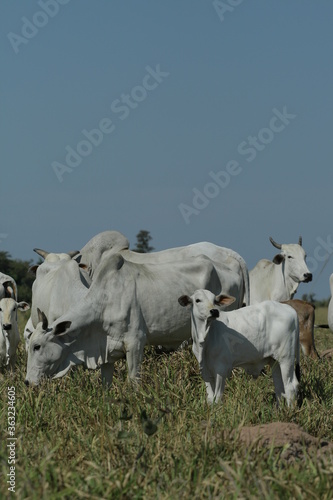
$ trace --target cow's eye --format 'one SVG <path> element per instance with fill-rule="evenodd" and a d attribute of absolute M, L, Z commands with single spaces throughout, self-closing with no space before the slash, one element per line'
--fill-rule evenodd
<path fill-rule="evenodd" d="M 200 303 L 202 301 L 200 299 L 196 299 L 196 303 Z"/>
<path fill-rule="evenodd" d="M 40 349 L 41 346 L 39 345 L 35 345 L 33 349 L 35 351 L 41 350 Z"/>
<path fill-rule="evenodd" d="M 288 254 L 288 259 L 293 259 L 293 256 L 289 255 Z"/>

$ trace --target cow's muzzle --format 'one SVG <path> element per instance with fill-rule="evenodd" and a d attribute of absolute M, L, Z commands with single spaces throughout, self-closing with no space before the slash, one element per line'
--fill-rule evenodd
<path fill-rule="evenodd" d="M 312 280 L 312 273 L 306 273 L 302 276 L 304 277 L 303 282 L 306 283 L 311 282 Z"/>
<path fill-rule="evenodd" d="M 218 318 L 220 314 L 218 310 L 216 309 L 211 309 L 210 311 L 211 317 L 216 318 Z"/>
<path fill-rule="evenodd" d="M 13 325 L 9 324 L 5 323 L 7 324 L 3 324 L 3 328 L 6 332 L 7 331 L 11 330 L 12 326 Z"/>

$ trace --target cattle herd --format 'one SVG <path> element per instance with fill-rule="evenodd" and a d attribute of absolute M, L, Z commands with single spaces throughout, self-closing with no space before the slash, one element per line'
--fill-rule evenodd
<path fill-rule="evenodd" d="M 192 348 L 207 388 L 207 402 L 212 403 L 221 399 L 226 381 L 234 367 L 241 367 L 256 378 L 267 364 L 271 366 L 277 402 L 283 397 L 288 405 L 296 398 L 300 375 L 299 364 L 300 352 L 315 359 L 319 357 L 314 345 L 314 307 L 307 302 L 292 299 L 300 282 L 309 282 L 313 278 L 306 265 L 306 256 L 300 237 L 297 244 L 278 244 L 270 237 L 271 244 L 280 251 L 272 261 L 263 259 L 249 272 L 243 258 L 235 251 L 206 242 L 150 253 L 138 253 L 130 250 L 127 238 L 117 231 L 105 231 L 95 236 L 79 251 L 67 253 L 50 253 L 40 249 L 34 249 L 44 260 L 40 265 L 32 266 L 31 270 L 35 275 L 32 291 L 31 315 L 24 329 L 24 337 L 27 356 L 26 385 L 38 385 L 45 377 L 56 378 L 64 376 L 72 366 L 81 364 L 90 369 L 100 368 L 103 382 L 111 385 L 116 360 L 126 358 L 129 378 L 137 381 L 146 344 L 175 350 L 192 337 Z M 0 272 L 0 368 L 14 371 L 17 347 L 20 339 L 17 323 L 17 310 L 27 310 L 31 307 L 25 302 L 18 302 L 16 282 L 10 277 Z M 328 325 L 333 330 L 333 304 L 331 299 L 328 311 Z M 330 278 L 331 296 L 333 292 L 333 273 Z"/>

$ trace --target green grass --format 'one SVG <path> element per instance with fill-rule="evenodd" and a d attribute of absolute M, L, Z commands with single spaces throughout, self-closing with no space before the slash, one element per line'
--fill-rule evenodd
<path fill-rule="evenodd" d="M 0 447 L 0 498 L 10 498 L 5 479 L 9 471 L 7 443 L 7 386 L 15 386 L 16 398 L 16 496 L 21 499 L 106 498 L 138 499 L 213 498 L 332 498 L 333 464 L 322 462 L 310 457 L 287 464 L 275 454 L 259 448 L 247 449 L 237 440 L 237 429 L 244 425 L 254 425 L 279 421 L 296 423 L 314 436 L 333 441 L 333 361 L 318 362 L 305 358 L 301 359 L 302 379 L 300 391 L 303 400 L 300 407 L 276 409 L 272 379 L 265 375 L 254 381 L 239 369 L 227 383 L 223 403 L 210 407 L 206 404 L 205 388 L 200 376 L 196 360 L 190 350 L 159 356 L 148 350 L 143 366 L 142 384 L 136 391 L 128 381 L 125 362 L 118 362 L 112 389 L 102 390 L 98 371 L 90 371 L 79 368 L 62 379 L 47 382 L 38 388 L 27 388 L 24 384 L 26 356 L 22 341 L 20 345 L 16 374 L 12 377 L 6 374 L 0 381 L 1 396 L 0 427 L 2 435 Z M 319 329 L 314 333 L 319 352 L 333 346 L 333 334 L 328 330 Z M 145 413 L 156 425 L 157 431 L 149 436 Z"/>

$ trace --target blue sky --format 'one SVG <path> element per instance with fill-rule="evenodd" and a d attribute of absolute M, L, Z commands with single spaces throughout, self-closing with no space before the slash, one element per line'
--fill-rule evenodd
<path fill-rule="evenodd" d="M 128 1 L 49 0 L 31 1 L 0 2 L 0 18 L 2 67 L 1 90 L 1 155 L 3 180 L 1 187 L 0 249 L 8 251 L 15 258 L 36 260 L 33 247 L 54 251 L 79 250 L 94 234 L 107 229 L 116 229 L 125 234 L 133 245 L 139 229 L 149 230 L 156 250 L 202 241 L 209 241 L 238 250 L 251 269 L 260 258 L 272 258 L 276 252 L 269 242 L 269 235 L 281 243 L 296 243 L 300 234 L 314 274 L 313 283 L 301 285 L 296 297 L 313 292 L 319 298 L 329 297 L 328 277 L 333 272 L 331 211 L 332 167 L 332 95 L 333 3 L 328 1 L 295 0 L 291 2 L 255 0 L 215 2 L 210 0 Z M 327 255 L 329 261 L 321 273 Z"/>

